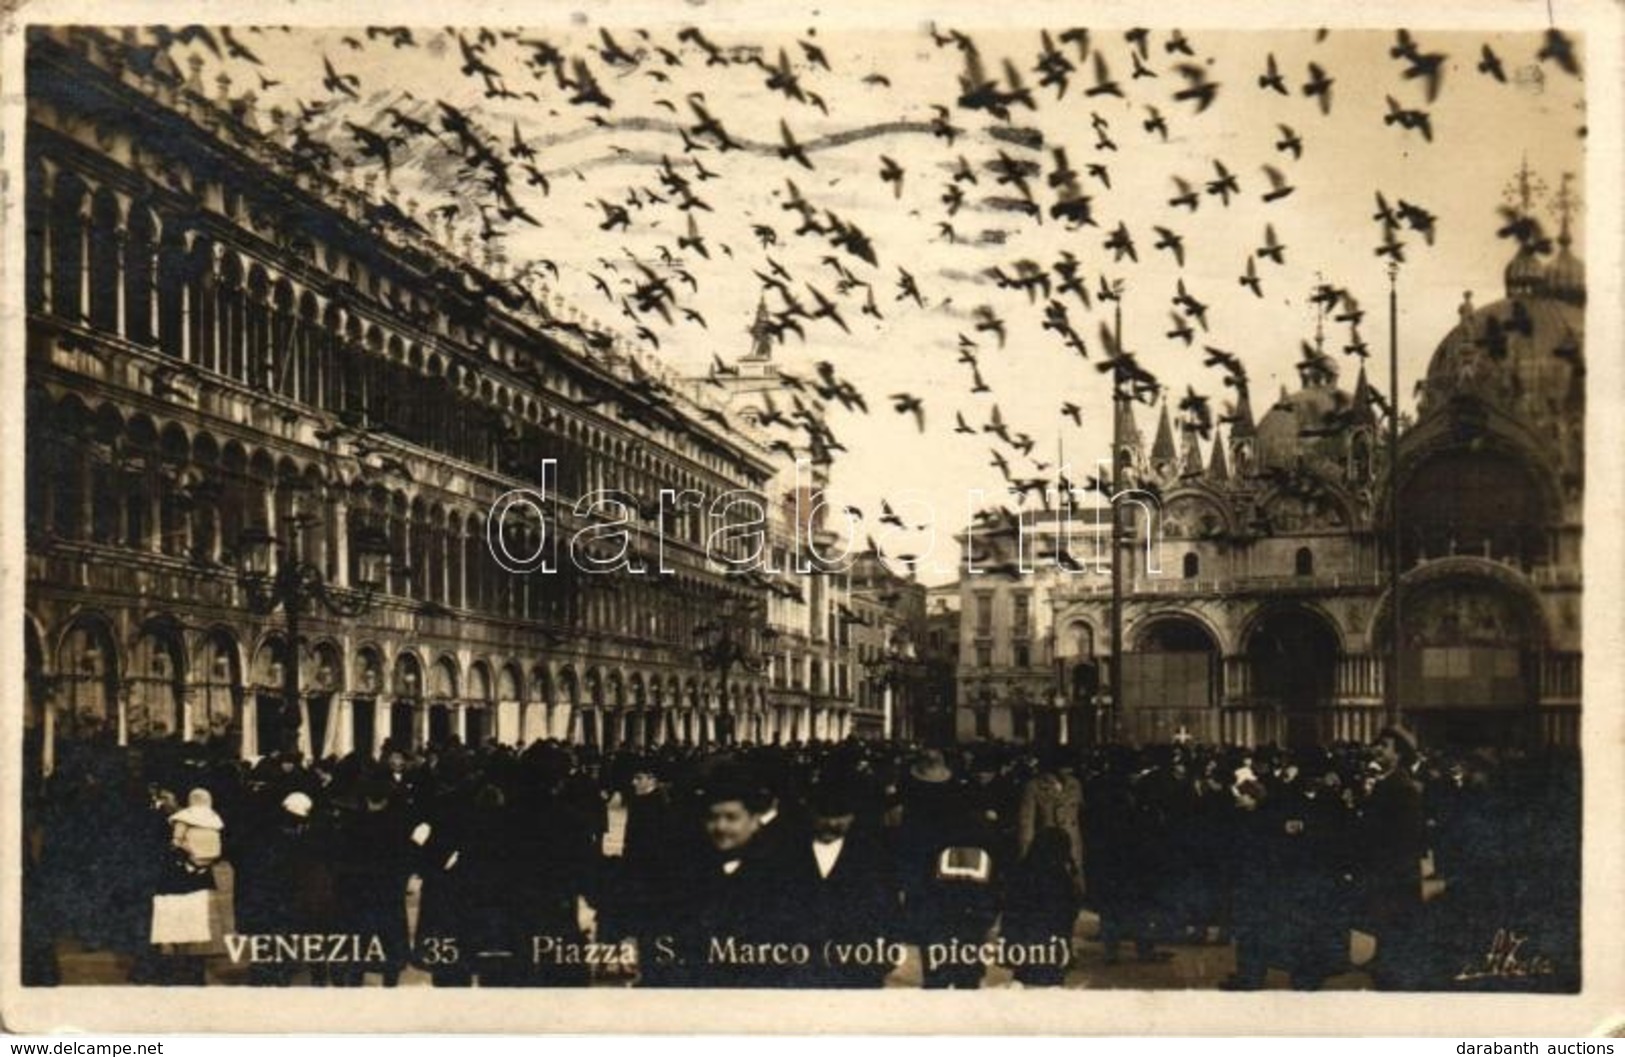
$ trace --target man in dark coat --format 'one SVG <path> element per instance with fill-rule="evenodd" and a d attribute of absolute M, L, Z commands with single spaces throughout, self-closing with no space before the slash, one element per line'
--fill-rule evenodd
<path fill-rule="evenodd" d="M 986 966 L 975 958 L 959 958 L 956 953 L 982 945 L 998 914 L 1000 871 L 1006 867 L 992 858 L 1001 842 L 997 831 L 973 805 L 937 750 L 927 750 L 915 761 L 903 783 L 896 848 L 896 868 L 904 902 L 905 927 L 910 941 L 919 945 L 923 961 L 923 981 L 925 988 L 978 988 Z"/>
<path fill-rule="evenodd" d="M 786 901 L 786 921 L 795 937 L 811 950 L 814 962 L 795 980 L 795 986 L 833 988 L 877 988 L 895 966 L 900 905 L 888 856 L 872 826 L 859 821 L 859 792 L 846 777 L 827 777 L 809 790 L 807 799 L 811 822 L 786 850 L 785 887 L 780 897 Z"/>
<path fill-rule="evenodd" d="M 533 957 L 524 964 L 524 975 L 517 981 L 525 986 L 554 987 L 586 986 L 590 981 L 588 960 L 568 957 L 568 952 L 580 949 L 584 941 L 581 919 L 582 906 L 593 893 L 599 872 L 601 827 L 597 815 L 603 804 L 594 781 L 587 797 L 580 796 L 583 787 L 572 774 L 572 758 L 565 747 L 538 742 L 521 757 L 509 813 L 508 843 L 514 925 L 519 935 L 529 938 Z"/>
<path fill-rule="evenodd" d="M 663 767 L 652 757 L 645 757 L 631 765 L 628 786 L 624 794 L 626 820 L 620 860 L 611 892 L 599 916 L 600 939 L 615 941 L 631 937 L 637 941 L 645 956 L 652 956 L 653 937 L 659 930 L 660 922 L 670 919 L 672 904 L 681 897 L 679 873 L 686 856 L 696 850 L 684 841 L 683 824 L 688 821 L 673 803 L 668 786 L 662 781 Z"/>
<path fill-rule="evenodd" d="M 769 804 L 761 785 L 741 768 L 721 767 L 705 778 L 695 800 L 703 812 L 707 847 L 689 874 L 671 920 L 653 944 L 652 958 L 646 961 L 640 980 L 644 986 L 765 988 L 791 986 L 807 967 L 796 965 L 787 938 L 785 862 L 756 840 Z"/>
<path fill-rule="evenodd" d="M 1377 939 L 1378 951 L 1370 972 L 1375 986 L 1383 990 L 1410 990 L 1422 985 L 1417 975 L 1421 959 L 1413 941 L 1421 905 L 1421 860 L 1426 847 L 1421 791 L 1409 773 L 1417 751 L 1410 736 L 1397 728 L 1386 728 L 1378 734 L 1374 756 L 1381 771 L 1363 807 L 1360 831 L 1363 865 L 1363 905 L 1365 925 Z"/>
<path fill-rule="evenodd" d="M 367 973 L 379 973 L 385 987 L 395 987 L 408 956 L 408 926 L 406 914 L 406 887 L 414 862 L 412 834 L 416 824 L 393 794 L 389 781 L 381 776 L 365 778 L 356 792 L 359 807 L 345 822 L 335 869 L 335 887 L 344 932 L 359 936 L 364 949 L 375 936 L 383 952 L 383 958 L 334 969 L 335 984 L 358 987 Z"/>

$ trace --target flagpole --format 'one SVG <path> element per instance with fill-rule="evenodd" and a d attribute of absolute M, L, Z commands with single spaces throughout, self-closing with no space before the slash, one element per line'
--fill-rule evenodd
<path fill-rule="evenodd" d="M 1389 592 L 1391 610 L 1389 627 L 1386 723 L 1397 726 L 1402 720 L 1401 696 L 1401 671 L 1402 615 L 1400 589 L 1402 522 L 1399 500 L 1398 476 L 1399 398 L 1397 325 L 1397 285 L 1398 261 L 1390 261 L 1388 266 L 1390 315 L 1388 455 L 1388 498 L 1390 535 Z"/>
<path fill-rule="evenodd" d="M 1113 409 L 1112 494 L 1109 498 L 1112 522 L 1111 537 L 1112 552 L 1111 569 L 1111 614 L 1110 706 L 1108 712 L 1108 732 L 1115 736 L 1122 700 L 1123 571 L 1122 566 L 1123 537 L 1121 511 L 1117 500 L 1123 489 L 1121 452 L 1126 439 L 1122 434 L 1122 424 L 1126 409 L 1127 395 L 1120 372 L 1113 371 Z M 1120 356 L 1123 346 L 1122 301 L 1123 292 L 1119 288 L 1115 306 L 1115 342 Z"/>

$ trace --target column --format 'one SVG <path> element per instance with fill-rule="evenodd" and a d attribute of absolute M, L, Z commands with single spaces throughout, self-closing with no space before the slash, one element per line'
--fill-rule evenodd
<path fill-rule="evenodd" d="M 413 748 L 422 748 L 428 745 L 430 738 L 430 711 L 429 702 L 425 700 L 415 700 L 413 703 L 416 732 Z"/>
<path fill-rule="evenodd" d="M 517 701 L 501 701 L 496 704 L 494 731 L 494 736 L 500 744 L 515 746 L 522 745 L 522 705 Z"/>
<path fill-rule="evenodd" d="M 472 552 L 468 546 L 463 532 L 459 530 L 451 533 L 452 543 L 458 550 L 460 557 L 457 563 L 454 604 L 457 608 L 465 608 L 469 605 L 468 594 L 469 567 L 472 558 L 477 558 L 477 552 Z"/>
<path fill-rule="evenodd" d="M 254 758 L 259 756 L 257 720 L 257 694 L 254 686 L 243 687 L 241 719 L 241 753 L 244 758 Z"/>
<path fill-rule="evenodd" d="M 462 701 L 453 703 L 453 733 L 460 744 L 467 746 L 467 720 L 468 706 Z"/>
<path fill-rule="evenodd" d="M 48 682 L 42 693 L 42 732 L 41 755 L 42 775 L 48 777 L 54 772 L 55 754 L 55 734 L 57 701 L 55 689 Z"/>
<path fill-rule="evenodd" d="M 354 725 L 353 720 L 355 704 L 353 695 L 339 694 L 334 697 L 329 719 L 326 743 L 323 747 L 323 756 L 330 754 L 342 758 L 354 751 Z"/>
<path fill-rule="evenodd" d="M 88 445 L 79 449 L 80 467 L 80 488 L 78 496 L 73 497 L 79 508 L 77 521 L 80 538 L 87 540 L 95 538 L 96 528 L 94 518 L 94 501 L 97 484 L 99 460 L 93 458 Z"/>
<path fill-rule="evenodd" d="M 374 698 L 373 704 L 374 714 L 373 734 L 371 750 L 371 756 L 375 759 L 381 755 L 383 744 L 390 732 L 392 716 L 392 700 L 381 694 Z"/>
<path fill-rule="evenodd" d="M 185 686 L 180 692 L 179 702 L 181 721 L 181 737 L 183 742 L 189 742 L 193 740 L 195 721 L 193 712 L 195 700 L 195 695 L 190 686 Z"/>
<path fill-rule="evenodd" d="M 1063 746 L 1070 745 L 1069 715 L 1068 711 L 1064 705 L 1057 709 L 1058 715 L 1058 744 Z"/>
<path fill-rule="evenodd" d="M 297 743 L 300 754 L 304 759 L 309 760 L 315 757 L 316 753 L 322 746 L 313 745 L 312 741 L 310 715 L 308 699 L 301 693 L 298 704 L 300 719 L 300 727 L 297 737 Z"/>
<path fill-rule="evenodd" d="M 164 514 L 165 498 L 170 490 L 162 484 L 162 474 L 152 468 L 149 464 L 144 475 L 144 484 L 148 492 L 146 526 L 145 538 L 142 542 L 145 549 L 153 554 L 163 552 L 164 532 Z"/>
<path fill-rule="evenodd" d="M 518 743 L 520 747 L 528 746 L 535 741 L 551 736 L 552 724 L 548 704 L 541 702 L 532 701 L 522 704 L 518 728 Z"/>
<path fill-rule="evenodd" d="M 264 512 L 264 523 L 271 536 L 278 536 L 280 531 L 276 508 L 274 482 L 256 482 L 250 478 L 252 485 L 260 487 L 260 496 Z M 271 554 L 271 566 L 273 573 L 280 568 L 280 556 L 278 548 L 273 547 Z"/>
<path fill-rule="evenodd" d="M 117 744 L 121 747 L 128 747 L 128 715 L 130 699 L 132 689 L 130 684 L 127 680 L 120 683 L 115 690 L 115 697 L 117 713 Z"/>
<path fill-rule="evenodd" d="M 331 503 L 330 510 L 333 525 L 334 559 L 331 566 L 333 573 L 331 578 L 333 585 L 339 588 L 349 588 L 348 535 L 348 511 L 346 502 L 341 498 L 335 496 Z"/>

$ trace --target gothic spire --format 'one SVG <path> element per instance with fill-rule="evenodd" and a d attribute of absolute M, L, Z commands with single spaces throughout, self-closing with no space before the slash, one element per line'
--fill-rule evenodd
<path fill-rule="evenodd" d="M 1188 477 L 1200 477 L 1203 472 L 1203 460 L 1196 429 L 1186 424 L 1183 430 L 1184 435 L 1183 452 L 1181 460 L 1181 476 Z"/>
<path fill-rule="evenodd" d="M 1353 406 L 1352 410 L 1355 422 L 1360 425 L 1376 426 L 1376 419 L 1371 407 L 1371 392 L 1365 367 L 1362 362 L 1353 395 Z"/>
<path fill-rule="evenodd" d="M 1230 476 L 1228 461 L 1226 456 L 1224 439 L 1220 431 L 1216 430 L 1214 436 L 1209 464 L 1207 471 L 1208 480 L 1215 484 L 1222 484 L 1228 481 Z"/>
<path fill-rule="evenodd" d="M 1159 423 L 1151 454 L 1151 460 L 1154 466 L 1160 463 L 1172 464 L 1177 456 L 1170 417 L 1166 399 L 1163 400 Z"/>
<path fill-rule="evenodd" d="M 1246 438 L 1254 436 L 1256 432 L 1253 413 L 1247 388 L 1241 387 L 1239 391 L 1235 412 L 1235 420 L 1232 424 L 1232 439 Z"/>

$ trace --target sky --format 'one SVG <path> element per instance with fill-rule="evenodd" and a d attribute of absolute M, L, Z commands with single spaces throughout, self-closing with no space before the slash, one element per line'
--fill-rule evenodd
<path fill-rule="evenodd" d="M 1103 280 L 1122 282 L 1124 344 L 1176 400 L 1192 388 L 1219 413 L 1234 394 L 1202 360 L 1206 344 L 1242 359 L 1258 416 L 1296 382 L 1301 342 L 1314 336 L 1318 311 L 1308 298 L 1320 282 L 1347 289 L 1367 315 L 1359 327 L 1373 383 L 1388 388 L 1388 283 L 1376 194 L 1434 215 L 1435 240 L 1401 229 L 1399 364 L 1402 408 L 1469 290 L 1479 306 L 1498 300 L 1513 243 L 1496 235 L 1522 161 L 1538 181 L 1533 210 L 1555 234 L 1554 193 L 1569 173 L 1573 201 L 1584 205 L 1584 80 L 1541 52 L 1544 33 L 1414 31 L 1416 53 L 1444 56 L 1436 99 L 1394 54 L 1395 29 L 1186 29 L 1187 56 L 1168 27 L 1148 29 L 1138 79 L 1131 72 L 1140 47 L 1122 24 L 1066 35 L 1071 22 L 1037 23 L 1038 6 L 940 24 L 891 20 L 856 30 L 810 8 L 748 22 L 671 4 L 667 22 L 631 25 L 603 7 L 509 29 L 412 27 L 410 45 L 358 28 L 233 29 L 230 36 L 252 56 L 217 56 L 197 41 L 172 45 L 178 62 L 197 54 L 211 95 L 224 72 L 234 94 L 254 90 L 259 114 L 324 107 L 304 128 L 422 214 L 455 202 L 459 248 L 480 204 L 495 204 L 458 165 L 437 103 L 455 105 L 511 168 L 515 199 L 536 221 L 499 224 L 507 261 L 540 276 L 548 298 L 559 297 L 682 377 L 747 353 L 764 273 L 789 272 L 797 299 L 815 306 L 809 284 L 836 306 L 848 329 L 822 318 L 772 348 L 783 370 L 810 378 L 824 361 L 866 396 L 868 414 L 832 409 L 827 425 L 845 446 L 832 471 L 832 500 L 866 512 L 851 534 L 870 533 L 889 551 L 925 554 L 918 576 L 929 584 L 953 578 L 954 543 L 973 508 L 1011 499 L 989 453 L 1000 449 L 1016 476 L 1052 475 L 1061 456 L 1080 480 L 1109 452 L 1111 391 L 1100 330 L 1114 306 L 1058 292 L 1087 357 L 1044 328 L 1046 298 L 998 286 L 987 273 L 1029 261 L 1047 269 L 1070 252 L 1092 296 Z M 950 28 L 972 41 L 987 79 L 1009 91 L 1003 60 L 1010 59 L 1035 106 L 1011 102 L 1008 119 L 960 104 L 968 58 Z M 786 180 L 809 202 L 870 236 L 873 265 L 816 233 L 797 235 Z M 641 279 L 631 257 L 671 280 L 682 313 L 626 318 L 619 303 Z M 1055 148 L 1063 148 L 1096 224 L 1077 226 L 1050 214 Z M 393 146 L 388 178 L 348 124 L 390 136 L 389 106 L 437 131 Z M 537 53 L 582 60 L 611 106 L 576 101 Z M 1036 218 L 1000 206 L 1019 192 L 997 182 L 999 152 L 1031 167 Z M 1169 337 L 1176 285 L 1209 306 L 1191 346 Z M 1351 390 L 1361 359 L 1345 353 L 1350 327 L 1326 319 L 1325 343 Z M 1043 28 L 1072 69 L 1065 86 L 1040 84 Z M 664 157 L 709 207 L 683 210 L 658 177 Z M 1030 459 L 980 430 L 995 408 L 1011 430 L 1033 437 Z M 780 52 L 805 101 L 768 86 L 770 70 L 738 58 L 754 54 L 778 68 Z M 1391 96 L 1398 108 L 1427 111 L 1433 139 L 1386 121 Z M 1219 87 L 1209 108 L 1173 96 L 1190 82 L 1178 64 Z M 1302 91 L 1313 62 L 1333 81 L 1329 114 Z M 692 98 L 742 146 L 727 152 L 701 133 Z M 929 531 L 905 534 L 876 522 L 883 498 Z M 491 98 L 484 75 L 464 73 L 462 38 L 497 83 L 521 97 Z M 805 148 L 811 169 L 780 155 L 781 121 Z M 1207 188 L 1219 162 L 1239 188 L 1227 205 Z M 1090 94 L 1098 54 L 1124 95 Z M 527 184 L 515 143 L 529 148 L 548 189 Z M 920 397 L 925 421 L 892 410 L 892 393 Z M 1284 248 L 1282 264 L 1257 257 L 1269 225 Z M 1155 246 L 1159 225 L 1181 237 L 1185 260 Z M 1196 210 L 1172 206 L 1177 176 L 1195 187 Z M 972 368 L 957 357 L 968 339 L 988 392 L 972 392 Z M 676 244 L 692 216 L 709 257 Z M 1137 261 L 1106 247 L 1120 224 L 1134 243 Z M 606 231 L 603 200 L 627 208 L 627 226 Z M 1505 84 L 1478 69 L 1486 45 L 1502 62 Z M 1005 324 L 1005 340 L 976 327 L 983 306 Z M 1301 159 L 1278 148 L 1284 124 L 1303 141 Z M 924 305 L 900 296 L 901 269 L 915 277 Z M 1287 94 L 1259 85 L 1272 55 Z M 354 97 L 323 86 L 328 66 L 354 88 Z M 1272 165 L 1293 191 L 1267 202 Z M 1140 404 L 1139 421 L 1149 444 L 1158 410 Z M 1145 127 L 1154 106 L 1167 125 L 1167 138 Z M 1262 297 L 1240 283 L 1251 257 Z M 954 216 L 942 197 L 952 185 L 965 194 Z M 694 283 L 680 281 L 662 253 L 676 255 Z M 932 131 L 945 106 L 954 142 Z M 1575 251 L 1584 257 L 1582 214 L 1576 211 Z M 690 25 L 723 57 L 712 65 Z M 954 181 L 963 157 L 977 182 Z M 881 319 L 860 311 L 870 290 Z M 978 432 L 954 433 L 956 413 Z M 882 179 L 889 158 L 902 180 Z"/>

